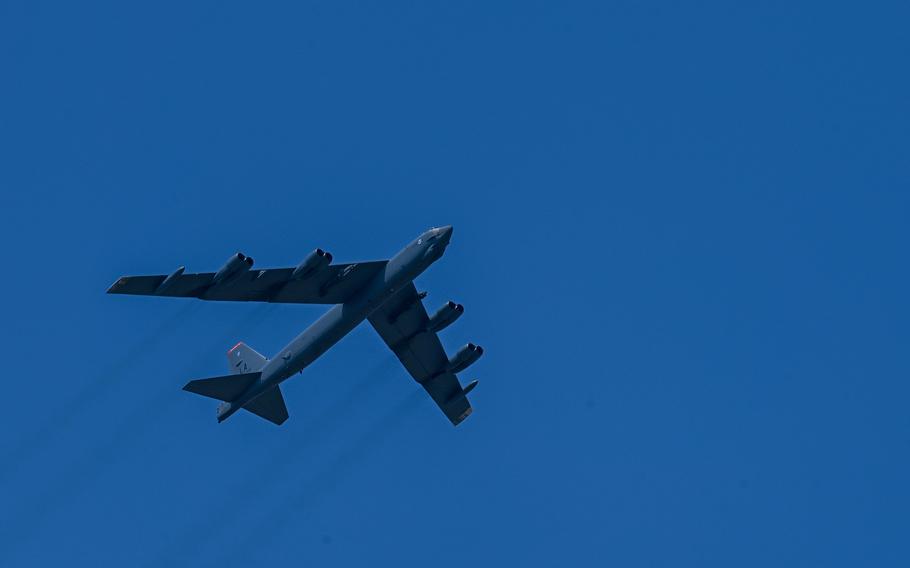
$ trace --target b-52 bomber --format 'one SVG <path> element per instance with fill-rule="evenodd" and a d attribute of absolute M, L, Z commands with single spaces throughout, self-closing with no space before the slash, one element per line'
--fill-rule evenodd
<path fill-rule="evenodd" d="M 456 375 L 475 362 L 484 352 L 480 347 L 470 342 L 449 358 L 436 334 L 464 314 L 463 306 L 450 300 L 430 317 L 421 302 L 427 293 L 416 290 L 413 280 L 442 256 L 451 239 L 453 227 L 446 226 L 427 230 L 390 259 L 346 264 L 332 264 L 332 255 L 317 248 L 295 267 L 253 270 L 254 259 L 237 252 L 215 273 L 186 273 L 183 265 L 169 275 L 123 276 L 108 289 L 108 293 L 196 298 L 215 301 L 249 301 L 281 303 L 336 304 L 270 360 L 241 342 L 228 351 L 230 375 L 194 380 L 183 386 L 184 390 L 223 401 L 217 408 L 217 419 L 220 423 L 242 408 L 278 425 L 286 421 L 289 415 L 278 385 L 312 363 L 364 320 L 368 320 L 415 380 L 423 387 L 454 426 L 460 424 L 473 410 L 466 396 L 477 384 L 476 379 L 463 388 Z"/>

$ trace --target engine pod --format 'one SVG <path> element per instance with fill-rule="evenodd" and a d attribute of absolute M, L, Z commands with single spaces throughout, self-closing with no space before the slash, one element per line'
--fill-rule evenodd
<path fill-rule="evenodd" d="M 230 257 L 214 276 L 213 281 L 214 284 L 221 284 L 233 279 L 252 268 L 254 262 L 253 258 L 247 256 L 239 252 Z"/>
<path fill-rule="evenodd" d="M 463 306 L 452 301 L 448 301 L 430 317 L 427 326 L 427 330 L 434 333 L 440 331 L 455 322 L 464 312 Z"/>
<path fill-rule="evenodd" d="M 449 371 L 453 373 L 457 373 L 465 369 L 478 360 L 483 353 L 483 348 L 472 343 L 468 343 L 459 350 L 449 361 Z"/>
<path fill-rule="evenodd" d="M 300 280 L 316 272 L 329 265 L 333 258 L 331 254 L 327 252 L 317 248 L 299 263 L 293 272 L 291 278 L 293 280 Z"/>

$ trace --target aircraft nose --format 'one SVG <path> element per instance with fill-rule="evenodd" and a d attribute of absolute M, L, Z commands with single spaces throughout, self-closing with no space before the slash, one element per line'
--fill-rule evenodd
<path fill-rule="evenodd" d="M 446 226 L 440 227 L 440 236 L 447 244 L 450 240 L 453 232 L 453 225 L 448 225 Z"/>

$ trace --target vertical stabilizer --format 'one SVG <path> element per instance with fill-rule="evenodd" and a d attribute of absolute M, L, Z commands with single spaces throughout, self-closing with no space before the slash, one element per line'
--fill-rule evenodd
<path fill-rule="evenodd" d="M 235 374 L 248 373 L 260 371 L 268 361 L 268 359 L 248 346 L 244 342 L 239 342 L 227 352 L 228 365 L 231 372 Z"/>

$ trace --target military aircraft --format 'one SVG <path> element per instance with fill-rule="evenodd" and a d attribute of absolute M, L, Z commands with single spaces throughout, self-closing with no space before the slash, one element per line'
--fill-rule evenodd
<path fill-rule="evenodd" d="M 421 301 L 427 294 L 416 290 L 413 280 L 442 256 L 451 239 L 453 227 L 446 226 L 427 230 L 390 259 L 346 264 L 331 264 L 333 255 L 317 248 L 295 267 L 253 270 L 253 258 L 237 252 L 216 272 L 186 274 L 183 265 L 169 275 L 123 276 L 108 289 L 107 293 L 199 298 L 203 300 L 322 304 L 336 304 L 270 360 L 241 342 L 227 352 L 231 375 L 194 380 L 183 386 L 184 390 L 223 401 L 217 409 L 217 419 L 220 423 L 242 408 L 278 425 L 286 421 L 289 415 L 278 384 L 304 369 L 363 321 L 367 319 L 415 380 L 424 388 L 450 421 L 457 426 L 473 411 L 466 395 L 477 385 L 476 379 L 463 388 L 456 375 L 475 362 L 484 352 L 480 346 L 469 342 L 450 358 L 446 354 L 436 334 L 464 314 L 463 306 L 450 300 L 430 317 Z"/>

